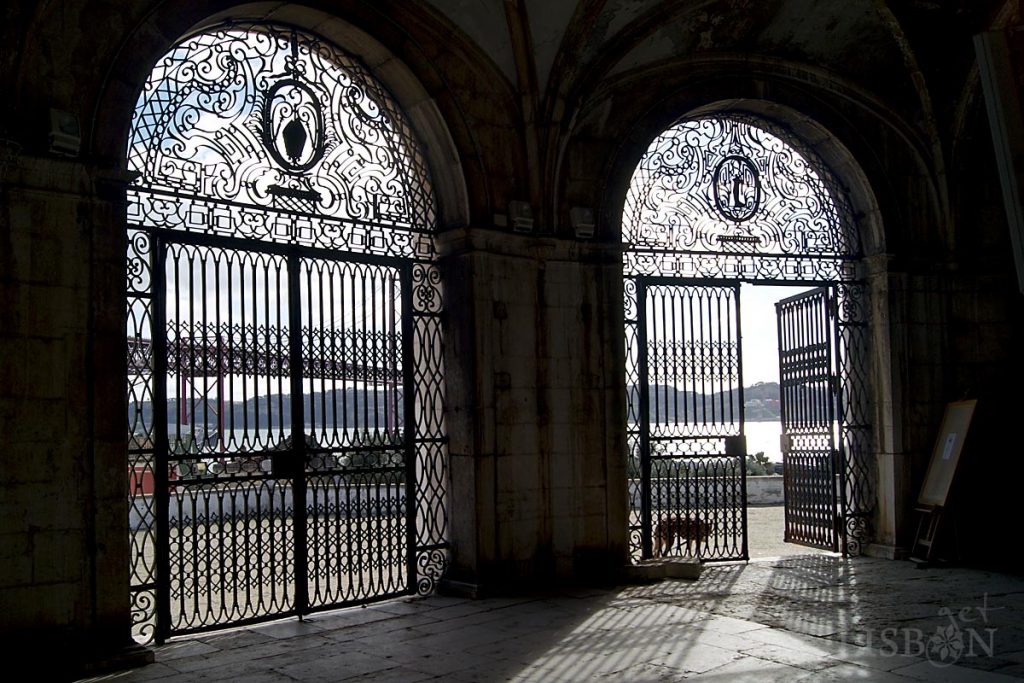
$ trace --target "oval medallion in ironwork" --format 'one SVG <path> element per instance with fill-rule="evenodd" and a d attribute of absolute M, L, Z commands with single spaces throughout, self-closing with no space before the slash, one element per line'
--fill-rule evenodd
<path fill-rule="evenodd" d="M 299 173 L 307 171 L 323 157 L 325 146 L 325 135 L 322 109 L 315 93 L 308 85 L 293 79 L 286 79 L 275 84 L 266 93 L 263 115 L 263 141 L 274 160 L 288 171 Z"/>
<path fill-rule="evenodd" d="M 716 208 L 723 217 L 734 222 L 746 221 L 756 213 L 760 203 L 761 190 L 759 180 L 759 174 L 753 162 L 745 156 L 729 155 L 721 160 L 715 170 L 712 184 Z"/>

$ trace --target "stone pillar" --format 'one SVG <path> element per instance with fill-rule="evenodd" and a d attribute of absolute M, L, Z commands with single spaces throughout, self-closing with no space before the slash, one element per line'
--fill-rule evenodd
<path fill-rule="evenodd" d="M 448 232 L 440 238 L 447 307 L 446 352 L 452 485 L 450 508 L 453 560 L 447 586 L 473 593 L 515 591 L 534 584 L 563 579 L 607 578 L 619 571 L 626 561 L 626 495 L 624 406 L 621 343 L 621 271 L 615 253 L 569 241 L 526 237 L 470 229 Z"/>
<path fill-rule="evenodd" d="M 875 372 L 878 502 L 875 529 L 876 542 L 867 553 L 887 557 L 904 557 L 912 543 L 917 521 L 914 508 L 946 401 L 953 395 L 950 376 L 960 360 L 949 353 L 951 322 L 948 316 L 951 276 L 943 273 L 915 274 L 892 272 L 885 255 L 869 258 L 868 267 L 871 291 Z"/>
<path fill-rule="evenodd" d="M 910 459 L 904 450 L 903 429 L 903 391 L 906 371 L 906 276 L 889 272 L 890 256 L 883 254 L 867 258 L 873 357 L 873 386 L 875 401 L 876 465 L 876 513 L 874 519 L 874 541 L 865 550 L 869 555 L 894 559 L 905 556 L 907 550 L 901 543 L 901 530 L 906 526 L 905 509 L 910 487 L 911 466 Z"/>
<path fill-rule="evenodd" d="M 127 475 L 125 455 L 124 184 L 113 177 L 105 180 L 97 169 L 69 160 L 21 157 L 8 166 L 1 177 L 3 199 L 0 214 L 0 414 L 0 546 L 0 603 L 4 607 L 0 638 L 45 677 L 76 675 L 151 661 L 152 654 L 132 643 L 128 593 Z"/>

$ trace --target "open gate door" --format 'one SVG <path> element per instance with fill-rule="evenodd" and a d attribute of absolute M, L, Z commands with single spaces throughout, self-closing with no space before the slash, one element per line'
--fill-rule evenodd
<path fill-rule="evenodd" d="M 820 287 L 783 300 L 776 304 L 778 326 L 785 509 L 785 541 L 836 552 L 840 547 L 840 499 L 844 495 L 842 454 L 838 448 L 838 416 L 840 412 L 835 348 L 836 330 L 836 299 L 830 288 Z"/>
<path fill-rule="evenodd" d="M 689 283 L 672 279 L 642 278 L 638 279 L 638 311 L 642 558 L 686 555 L 705 560 L 747 560 L 745 454 L 738 284 Z"/>

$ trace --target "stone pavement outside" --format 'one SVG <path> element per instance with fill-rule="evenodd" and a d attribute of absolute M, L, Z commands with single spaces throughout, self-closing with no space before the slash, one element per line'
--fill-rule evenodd
<path fill-rule="evenodd" d="M 667 580 L 655 583 L 517 597 L 474 600 L 441 596 L 398 600 L 292 620 L 175 640 L 156 648 L 156 664 L 89 680 L 127 682 L 142 681 L 373 681 L 377 683 L 435 680 L 463 683 L 479 681 L 674 681 L 695 678 L 712 681 L 1024 681 L 1024 577 L 960 568 L 920 569 L 910 562 L 816 554 L 738 564 L 707 566 L 700 580 Z"/>
<path fill-rule="evenodd" d="M 784 542 L 784 506 L 747 506 L 748 554 L 751 559 L 822 553 L 827 551 L 819 550 Z"/>

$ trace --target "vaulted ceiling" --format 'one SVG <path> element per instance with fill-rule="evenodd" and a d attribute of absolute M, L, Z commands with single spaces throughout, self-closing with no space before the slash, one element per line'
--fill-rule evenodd
<path fill-rule="evenodd" d="M 568 201 L 595 207 L 618 143 L 641 147 L 656 134 L 635 124 L 648 112 L 667 105 L 679 117 L 713 98 L 759 98 L 783 103 L 812 117 L 821 114 L 834 120 L 820 120 L 852 147 L 858 161 L 892 177 L 900 163 L 907 174 L 926 173 L 941 208 L 945 168 L 952 163 L 965 120 L 978 113 L 978 80 L 972 37 L 980 31 L 1019 24 L 1019 0 L 368 0 L 309 0 L 301 5 L 276 1 L 242 4 L 229 0 L 203 2 L 84 0 L 33 2 L 7 2 L 0 11 L 0 84 L 10 96 L 0 103 L 0 137 L 20 138 L 25 149 L 45 149 L 45 123 L 50 108 L 75 111 L 88 132 L 112 107 L 130 107 L 150 65 L 170 44 L 211 17 L 248 17 L 294 21 L 315 31 L 333 21 L 354 26 L 413 71 L 451 131 L 469 187 L 472 221 L 486 223 L 513 198 L 532 199 L 549 227 L 563 223 Z M 92 148 L 117 149 L 124 134 L 114 130 L 104 146 L 92 141 Z M 905 147 L 903 162 L 894 158 L 893 145 Z M 574 183 L 592 196 L 574 195 Z M 342 44 L 347 34 L 331 34 Z"/>
<path fill-rule="evenodd" d="M 1019 2 L 998 0 L 668 0 L 427 0 L 429 4 L 475 43 L 510 84 L 544 98 L 573 87 L 565 82 L 585 74 L 589 81 L 618 76 L 671 59 L 702 54 L 752 52 L 818 66 L 859 82 L 874 84 L 883 95 L 922 87 L 914 81 L 923 77 L 928 87 L 941 91 L 961 85 L 974 60 L 970 36 L 1012 20 Z"/>

